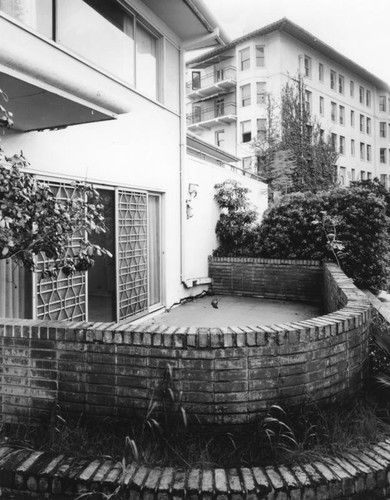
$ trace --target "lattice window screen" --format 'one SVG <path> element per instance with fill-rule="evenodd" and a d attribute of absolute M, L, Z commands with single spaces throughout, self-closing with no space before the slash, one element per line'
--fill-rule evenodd
<path fill-rule="evenodd" d="M 117 257 L 118 319 L 122 320 L 146 310 L 148 306 L 148 265 L 147 242 L 147 193 L 117 190 Z"/>
<path fill-rule="evenodd" d="M 52 320 L 86 320 L 86 273 L 76 273 L 72 276 L 68 277 L 61 272 L 57 278 L 37 278 L 36 287 L 36 315 L 37 319 Z M 75 194 L 75 188 L 64 183 L 49 183 L 50 187 L 54 194 L 60 199 L 71 199 Z M 79 234 L 72 237 L 71 246 L 68 252 L 73 253 L 78 247 L 83 235 Z M 42 266 L 47 260 L 43 254 L 40 254 L 37 261 L 38 266 Z"/>

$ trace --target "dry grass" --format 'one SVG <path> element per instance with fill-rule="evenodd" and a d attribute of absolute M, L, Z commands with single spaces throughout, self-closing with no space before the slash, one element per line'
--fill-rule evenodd
<path fill-rule="evenodd" d="M 132 422 L 119 426 L 106 421 L 98 425 L 85 425 L 78 421 L 70 421 L 58 414 L 50 427 L 15 426 L 5 425 L 0 429 L 0 443 L 14 445 L 84 458 L 110 457 L 128 463 L 134 460 L 147 465 L 171 466 L 183 468 L 196 467 L 235 467 L 309 461 L 360 449 L 390 434 L 390 427 L 376 416 L 376 402 L 368 397 L 361 397 L 342 406 L 338 405 L 320 410 L 314 405 L 306 403 L 294 411 L 287 414 L 278 406 L 271 407 L 269 414 L 250 426 L 223 432 L 204 427 L 187 427 L 184 420 L 164 424 L 153 418 L 153 412 L 142 422 Z"/>

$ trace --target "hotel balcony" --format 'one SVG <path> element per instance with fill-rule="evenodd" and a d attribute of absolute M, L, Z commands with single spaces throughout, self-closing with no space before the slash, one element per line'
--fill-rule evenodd
<path fill-rule="evenodd" d="M 187 128 L 190 130 L 195 130 L 198 128 L 202 128 L 209 129 L 217 125 L 222 123 L 226 124 L 234 122 L 237 120 L 236 109 L 236 104 L 232 103 L 219 104 L 212 107 L 201 109 L 200 105 L 198 109 L 193 109 L 192 113 L 187 115 Z"/>
<path fill-rule="evenodd" d="M 211 74 L 204 75 L 203 77 L 197 76 L 201 74 L 197 72 L 192 72 L 192 80 L 186 83 L 186 92 L 189 99 L 193 101 L 201 100 L 216 95 L 228 93 L 235 89 L 236 85 L 236 70 L 233 66 L 229 66 L 218 70 Z"/>

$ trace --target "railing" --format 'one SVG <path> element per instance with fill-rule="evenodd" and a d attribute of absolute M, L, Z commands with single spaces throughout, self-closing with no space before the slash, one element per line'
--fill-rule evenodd
<path fill-rule="evenodd" d="M 194 77 L 194 72 L 191 80 L 186 83 L 186 89 L 187 93 L 202 89 L 227 80 L 236 80 L 236 68 L 232 66 L 227 66 L 226 68 L 222 68 L 214 71 L 213 73 L 207 74 L 199 78 Z"/>
<path fill-rule="evenodd" d="M 187 125 L 195 124 L 200 122 L 212 120 L 216 118 L 228 115 L 236 115 L 236 103 L 219 103 L 212 107 L 204 109 L 199 108 L 198 110 L 194 110 L 191 114 L 187 114 Z"/>

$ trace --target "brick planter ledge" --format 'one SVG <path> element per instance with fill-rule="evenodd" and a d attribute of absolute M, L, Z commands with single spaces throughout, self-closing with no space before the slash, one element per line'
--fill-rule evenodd
<path fill-rule="evenodd" d="M 78 461 L 69 457 L 11 447 L 0 447 L 0 497 L 18 499 L 34 498 L 60 500 L 74 499 L 79 494 L 97 492 L 85 498 L 103 498 L 102 493 L 107 495 L 117 491 L 113 498 L 136 500 L 175 500 L 186 498 L 192 500 L 200 499 L 207 500 L 258 500 L 305 500 L 390 498 L 390 439 L 372 446 L 363 452 L 346 454 L 341 458 L 334 458 L 291 466 L 286 465 L 232 469 L 192 469 L 184 471 L 161 467 L 155 468 L 130 464 L 124 470 L 120 462 L 104 459 Z"/>
<path fill-rule="evenodd" d="M 271 277 L 274 288 L 271 293 L 277 297 L 277 289 L 287 291 L 287 281 L 290 285 L 289 297 L 300 296 L 309 299 L 323 288 L 324 315 L 304 321 L 264 326 L 251 325 L 214 328 L 173 327 L 125 323 L 82 323 L 8 319 L 0 320 L 0 354 L 3 364 L 0 380 L 0 422 L 41 422 L 49 418 L 57 402 L 68 416 L 102 419 L 106 417 L 121 420 L 135 417 L 144 418 L 152 394 L 160 405 L 155 411 L 161 411 L 161 394 L 168 364 L 172 368 L 174 389 L 183 392 L 183 402 L 190 420 L 213 425 L 244 424 L 255 421 L 273 404 L 281 404 L 286 408 L 299 404 L 307 396 L 319 403 L 341 401 L 361 390 L 366 378 L 368 366 L 368 341 L 372 307 L 364 294 L 334 265 L 308 261 L 286 261 L 266 259 L 217 259 L 213 264 L 215 285 L 221 287 L 225 281 L 240 291 L 252 281 L 250 293 L 259 296 L 265 278 L 265 288 L 269 291 Z"/>

